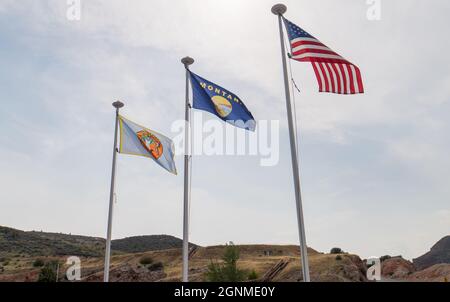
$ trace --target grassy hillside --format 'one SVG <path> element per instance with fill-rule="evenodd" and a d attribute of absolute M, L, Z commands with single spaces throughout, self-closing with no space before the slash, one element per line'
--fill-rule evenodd
<path fill-rule="evenodd" d="M 110 275 L 110 281 L 115 282 L 129 281 L 136 282 L 149 282 L 160 281 L 167 282 L 180 281 L 181 277 L 182 261 L 181 248 L 153 251 L 143 253 L 123 254 L 117 254 L 112 257 Z M 275 281 L 297 281 L 302 279 L 299 252 L 298 246 L 254 245 L 238 246 L 241 256 L 238 262 L 238 268 L 248 272 L 255 271 L 258 280 Z M 365 266 L 358 256 L 345 254 L 339 255 L 323 254 L 308 248 L 312 281 L 365 281 Z M 194 282 L 205 281 L 205 274 L 211 261 L 220 262 L 226 246 L 212 246 L 210 247 L 200 247 L 190 256 L 189 269 L 190 280 Z M 10 263 L 0 275 L 0 281 L 36 281 L 40 269 L 33 267 L 34 257 L 29 258 L 11 259 Z M 91 282 L 98 282 L 103 280 L 103 257 L 82 258 L 82 281 Z M 66 270 L 65 257 L 45 258 L 45 261 L 58 260 L 62 271 Z M 271 275 L 270 279 L 265 279 L 266 274 L 271 271 L 281 262 L 286 263 L 285 267 Z M 143 264 L 143 259 L 151 259 L 150 264 Z M 64 275 L 60 275 L 60 281 L 64 281 Z M 155 268 L 151 264 L 160 264 Z"/>
<path fill-rule="evenodd" d="M 57 261 L 62 272 L 67 268 L 66 262 L 67 256 L 80 256 L 82 263 L 82 281 L 103 281 L 103 269 L 105 240 L 101 238 L 41 232 L 26 232 L 0 226 L 0 281 L 37 281 L 42 264 Z M 131 237 L 112 241 L 113 252 L 111 261 L 110 280 L 115 282 L 126 281 L 152 282 L 157 281 L 180 281 L 182 265 L 181 239 L 165 235 Z M 298 281 L 302 279 L 299 246 L 257 245 L 239 245 L 240 255 L 238 267 L 250 276 L 250 272 L 257 276 L 257 281 Z M 308 248 L 308 254 L 312 281 L 367 281 L 365 264 L 358 256 L 344 253 L 338 254 L 324 254 Z M 211 262 L 220 263 L 225 250 L 225 246 L 196 247 L 190 251 L 189 271 L 190 281 L 205 281 L 205 275 Z M 438 264 L 425 270 L 404 275 L 401 280 L 424 281 L 437 281 L 450 280 L 450 264 Z M 436 255 L 448 255 L 448 236 L 435 245 L 431 250 Z M 392 263 L 391 272 L 401 271 L 403 267 L 397 263 Z M 60 273 L 60 281 L 64 281 L 64 274 Z M 41 265 L 36 265 L 36 260 L 40 260 Z"/>
<path fill-rule="evenodd" d="M 43 255 L 51 255 L 55 256 L 62 255 L 77 255 L 87 257 L 101 256 L 104 248 L 104 240 L 100 238 L 53 233 L 37 232 L 27 232 L 0 226 L 0 255 L 28 255 L 32 256 Z"/>
<path fill-rule="evenodd" d="M 0 226 L 0 256 L 55 256 L 74 255 L 84 257 L 100 257 L 103 255 L 105 246 L 105 239 L 101 238 L 55 233 L 37 232 L 35 231 L 27 232 Z M 112 241 L 112 250 L 116 253 L 134 253 L 175 248 L 181 248 L 182 244 L 182 240 L 172 236 L 164 235 L 152 235 L 150 236 L 143 236 L 131 237 Z"/>
<path fill-rule="evenodd" d="M 178 238 L 172 236 L 164 235 L 150 235 L 148 236 L 138 236 L 115 240 L 112 241 L 112 249 L 116 251 L 124 252 L 129 253 L 136 253 L 149 251 L 156 250 L 163 250 L 177 248 L 182 248 L 182 240 Z M 194 246 L 191 242 L 190 246 Z"/>

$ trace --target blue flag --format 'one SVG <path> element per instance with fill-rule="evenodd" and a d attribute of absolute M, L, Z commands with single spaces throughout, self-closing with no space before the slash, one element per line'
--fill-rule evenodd
<path fill-rule="evenodd" d="M 224 121 L 232 124 L 237 127 L 252 131 L 255 131 L 256 123 L 250 111 L 246 107 L 239 97 L 225 89 L 191 72 L 190 73 L 193 95 L 193 108 L 206 111 L 215 115 Z"/>

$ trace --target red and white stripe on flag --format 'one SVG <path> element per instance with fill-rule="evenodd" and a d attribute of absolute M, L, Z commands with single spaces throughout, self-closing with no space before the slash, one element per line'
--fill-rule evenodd
<path fill-rule="evenodd" d="M 360 71 L 358 67 L 352 64 L 340 63 L 331 63 L 314 61 L 316 62 L 311 62 L 319 85 L 319 92 L 327 92 L 341 94 L 351 94 L 364 93 L 364 89 Z"/>
<path fill-rule="evenodd" d="M 291 58 L 298 61 L 311 63 L 315 73 L 319 86 L 319 91 L 341 94 L 353 94 L 364 93 L 363 83 L 361 73 L 357 66 L 348 61 L 311 35 L 293 23 L 285 19 L 291 46 Z"/>

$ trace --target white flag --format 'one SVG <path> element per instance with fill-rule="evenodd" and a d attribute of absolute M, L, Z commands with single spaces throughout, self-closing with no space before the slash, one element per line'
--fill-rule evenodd
<path fill-rule="evenodd" d="M 147 157 L 152 159 L 163 168 L 176 175 L 177 172 L 174 160 L 174 145 L 171 139 L 163 135 L 139 125 L 119 115 L 120 133 L 120 142 L 119 153 L 142 156 Z"/>

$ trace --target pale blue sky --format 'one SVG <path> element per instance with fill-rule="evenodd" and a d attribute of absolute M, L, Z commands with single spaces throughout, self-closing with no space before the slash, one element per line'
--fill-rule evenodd
<path fill-rule="evenodd" d="M 280 119 L 281 130 L 280 163 L 274 167 L 260 167 L 258 157 L 199 156 L 194 158 L 191 216 L 191 241 L 202 245 L 221 244 L 227 242 L 296 244 L 298 240 L 287 131 L 276 17 L 269 12 L 274 1 L 93 1 L 83 1 L 81 20 L 71 22 L 66 19 L 66 1 L 0 0 L 0 224 L 21 229 L 63 232 L 104 237 L 106 230 L 114 115 L 111 103 L 118 98 L 127 103 L 122 114 L 135 121 L 172 137 L 171 122 L 184 117 L 184 71 L 179 59 L 188 54 L 197 60 L 192 69 L 202 76 L 236 93 L 258 119 Z M 359 96 L 319 95 L 310 65 L 293 62 L 294 75 L 303 95 L 297 95 L 297 113 L 301 127 L 301 168 L 307 240 L 310 246 L 322 252 L 336 246 L 365 257 L 387 254 L 417 257 L 450 231 L 449 170 L 450 58 L 444 54 L 450 43 L 445 31 L 450 25 L 446 13 L 450 7 L 447 1 L 382 1 L 381 21 L 367 21 L 367 1 L 300 1 L 283 1 L 289 6 L 286 16 L 361 68 L 367 93 Z M 147 159 L 119 155 L 117 193 L 113 238 L 146 234 L 169 234 L 182 237 L 182 157 L 176 158 L 180 176 L 174 177 Z"/>

